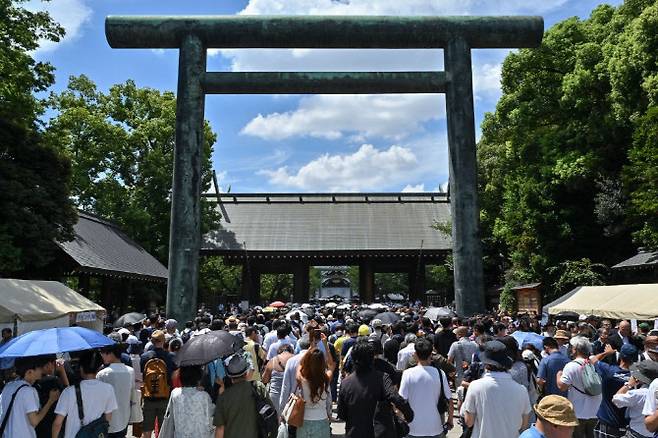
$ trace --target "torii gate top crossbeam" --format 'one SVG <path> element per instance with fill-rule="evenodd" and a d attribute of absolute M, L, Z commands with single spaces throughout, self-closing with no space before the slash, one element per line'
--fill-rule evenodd
<path fill-rule="evenodd" d="M 535 16 L 303 16 L 107 16 L 105 24 L 106 37 L 112 48 L 179 48 L 185 35 L 196 34 L 207 48 L 339 48 L 386 49 L 445 48 L 450 40 L 464 39 L 470 48 L 525 48 L 536 47 L 540 44 L 543 34 L 543 18 Z"/>

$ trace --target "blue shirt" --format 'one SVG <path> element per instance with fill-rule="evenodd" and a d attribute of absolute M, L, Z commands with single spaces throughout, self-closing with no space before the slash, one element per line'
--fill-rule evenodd
<path fill-rule="evenodd" d="M 617 365 L 612 365 L 599 361 L 595 363 L 595 368 L 597 372 L 601 377 L 602 383 L 602 400 L 597 415 L 598 419 L 603 423 L 612 427 L 623 428 L 629 424 L 625 414 L 626 408 L 617 408 L 612 402 L 612 398 L 616 393 L 628 380 L 630 376 L 630 371 L 621 368 Z"/>
<path fill-rule="evenodd" d="M 535 425 L 533 424 L 530 428 L 524 431 L 519 437 L 520 438 L 545 438 L 545 435 L 544 435 L 536 429 Z"/>
<path fill-rule="evenodd" d="M 544 388 L 544 395 L 559 395 L 567 398 L 567 393 L 560 390 L 557 385 L 557 373 L 562 370 L 569 360 L 565 355 L 558 351 L 556 351 L 541 360 L 537 376 L 545 381 Z"/>

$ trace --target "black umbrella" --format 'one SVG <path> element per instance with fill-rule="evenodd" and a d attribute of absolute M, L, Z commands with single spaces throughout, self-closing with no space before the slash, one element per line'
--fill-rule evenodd
<path fill-rule="evenodd" d="M 118 318 L 114 323 L 114 327 L 123 327 L 128 324 L 131 325 L 138 323 L 146 319 L 146 315 L 136 312 L 132 312 L 125 314 Z"/>
<path fill-rule="evenodd" d="M 315 315 L 316 314 L 315 309 L 311 307 L 306 307 L 308 308 L 302 308 L 301 311 L 311 318 L 313 318 Z"/>
<path fill-rule="evenodd" d="M 366 309 L 359 312 L 358 311 L 358 316 L 362 321 L 367 322 L 371 321 L 378 313 L 376 310 L 372 309 Z"/>
<path fill-rule="evenodd" d="M 395 313 L 391 312 L 383 312 L 378 314 L 372 319 L 377 319 L 381 320 L 383 324 L 387 324 L 388 325 L 393 324 L 399 321 L 400 317 Z"/>
<path fill-rule="evenodd" d="M 571 311 L 563 311 L 554 316 L 556 317 L 555 318 L 559 320 L 576 321 L 578 321 L 580 316 L 579 313 Z"/>
<path fill-rule="evenodd" d="M 183 346 L 178 353 L 176 361 L 179 366 L 202 365 L 206 364 L 216 359 L 229 356 L 239 351 L 244 345 L 244 341 L 240 338 L 229 333 L 223 330 L 216 330 L 192 338 L 186 343 Z"/>

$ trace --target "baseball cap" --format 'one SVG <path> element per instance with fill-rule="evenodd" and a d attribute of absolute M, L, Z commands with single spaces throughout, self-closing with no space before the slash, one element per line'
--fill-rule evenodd
<path fill-rule="evenodd" d="M 638 351 L 638 350 L 634 345 L 630 344 L 624 344 L 621 348 L 619 354 L 620 352 L 620 357 L 626 359 L 637 359 Z"/>

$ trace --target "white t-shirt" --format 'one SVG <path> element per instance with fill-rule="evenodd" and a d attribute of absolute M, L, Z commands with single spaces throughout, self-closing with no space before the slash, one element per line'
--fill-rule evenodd
<path fill-rule="evenodd" d="M 502 438 L 518 438 L 524 415 L 528 415 L 531 409 L 527 390 L 521 385 L 514 381 L 508 372 L 486 372 L 483 377 L 470 383 L 462 408 L 462 412 L 468 412 L 476 417 L 471 438 L 487 438 L 491 437 Z"/>
<path fill-rule="evenodd" d="M 29 421 L 27 414 L 34 412 L 38 412 L 40 408 L 38 393 L 35 389 L 24 380 L 20 379 L 7 383 L 0 396 L 0 422 L 4 419 L 6 411 L 14 394 L 20 386 L 25 385 L 29 386 L 21 388 L 16 397 L 2 438 L 22 437 L 29 438 L 36 438 L 36 431 Z"/>
<path fill-rule="evenodd" d="M 406 369 L 409 360 L 415 352 L 415 343 L 410 343 L 398 352 L 396 369 L 403 371 Z"/>
<path fill-rule="evenodd" d="M 657 397 L 656 393 L 658 390 L 658 379 L 654 379 L 649 387 L 648 395 L 647 393 L 642 413 L 643 415 L 647 416 L 652 415 L 656 412 L 657 406 Z"/>
<path fill-rule="evenodd" d="M 113 388 L 118 408 L 112 412 L 109 430 L 110 434 L 122 431 L 127 427 L 130 418 L 131 404 L 131 397 L 134 386 L 134 370 L 122 363 L 113 363 L 97 373 L 97 380 L 110 384 Z"/>
<path fill-rule="evenodd" d="M 568 398 L 573 403 L 575 414 L 578 419 L 588 419 L 597 418 L 597 412 L 602 400 L 602 395 L 592 396 L 585 394 L 579 391 L 584 391 L 584 386 L 582 378 L 583 372 L 582 364 L 584 359 L 579 359 L 576 361 L 571 361 L 564 366 L 562 375 L 561 382 L 569 385 Z M 574 389 L 574 386 L 579 389 Z"/>
<path fill-rule="evenodd" d="M 80 384 L 84 415 L 83 421 L 85 425 L 97 419 L 102 415 L 111 413 L 118 408 L 113 387 L 108 384 L 95 379 L 90 380 L 83 380 Z M 78 410 L 75 390 L 75 386 L 68 386 L 61 394 L 55 409 L 55 414 L 67 417 L 64 438 L 74 438 L 81 427 L 78 414 Z"/>
<path fill-rule="evenodd" d="M 400 396 L 408 401 L 414 413 L 414 420 L 409 423 L 410 435 L 417 436 L 432 436 L 439 435 L 443 432 L 442 423 L 437 407 L 441 384 L 439 379 L 443 379 L 444 396 L 448 399 L 450 406 L 451 402 L 451 394 L 448 382 L 445 373 L 441 372 L 432 366 L 424 366 L 418 365 L 408 369 L 403 372 L 399 391 Z"/>
<path fill-rule="evenodd" d="M 626 415 L 630 420 L 629 427 L 635 431 L 646 437 L 650 437 L 654 435 L 647 430 L 644 424 L 644 420 L 643 409 L 649 390 L 646 386 L 642 388 L 634 389 L 622 394 L 617 394 L 613 395 L 612 401 L 614 405 L 620 408 L 627 408 Z"/>

